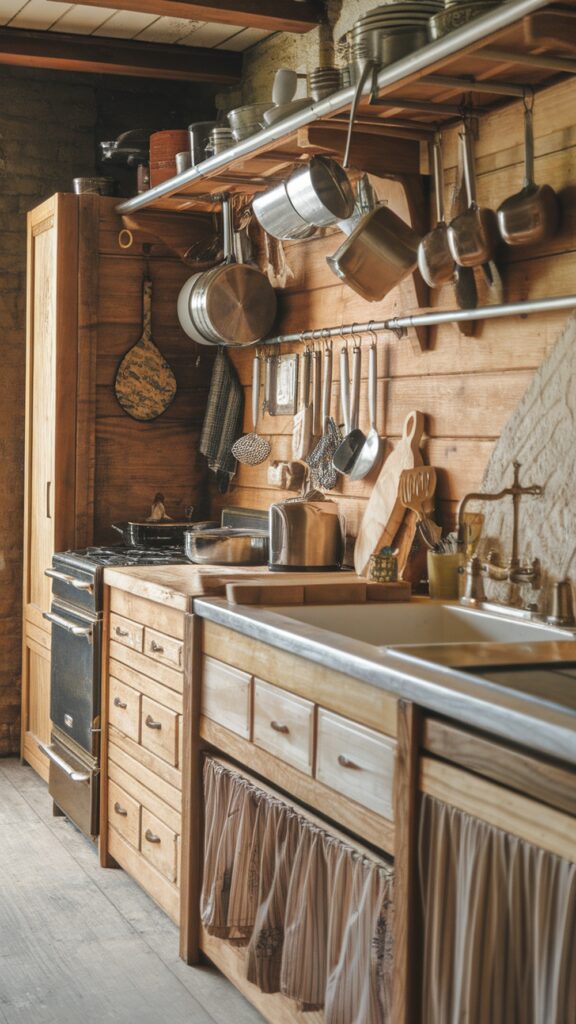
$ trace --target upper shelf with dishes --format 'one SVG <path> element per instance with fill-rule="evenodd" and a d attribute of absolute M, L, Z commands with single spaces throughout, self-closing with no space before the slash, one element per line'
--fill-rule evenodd
<path fill-rule="evenodd" d="M 475 0 L 475 8 L 485 8 L 487 12 L 374 72 L 360 99 L 355 124 L 351 164 L 358 169 L 384 177 L 419 173 L 419 143 L 433 138 L 435 130 L 458 122 L 471 106 L 477 114 L 523 96 L 528 88 L 538 90 L 566 75 L 576 74 L 576 0 L 566 0 L 561 6 L 541 0 L 518 0 L 494 7 L 490 0 Z M 354 83 L 279 120 L 220 153 L 118 205 L 118 212 L 125 214 L 147 209 L 178 211 L 199 208 L 222 192 L 250 195 L 263 190 L 288 173 L 298 161 L 319 152 L 342 158 L 345 149 L 348 117 L 355 92 Z M 451 10 L 465 17 L 464 9 L 472 4 L 447 4 L 446 9 L 431 17 L 433 22 Z M 396 145 L 384 147 L 373 144 L 381 136 L 395 137 Z"/>

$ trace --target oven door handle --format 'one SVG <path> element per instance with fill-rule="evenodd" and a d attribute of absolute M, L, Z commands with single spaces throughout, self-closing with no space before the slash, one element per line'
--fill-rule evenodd
<path fill-rule="evenodd" d="M 52 568 L 48 568 L 44 570 L 44 575 L 46 576 L 69 584 L 78 590 L 93 593 L 94 587 L 92 582 L 82 580 L 78 579 L 71 575 L 59 571 Z"/>
<path fill-rule="evenodd" d="M 54 624 L 77 637 L 86 637 L 90 643 L 92 640 L 92 626 L 83 627 L 71 622 L 63 617 L 52 612 L 42 612 L 43 618 Z"/>
<path fill-rule="evenodd" d="M 76 783 L 85 782 L 90 780 L 90 772 L 82 772 L 74 769 L 54 750 L 53 746 L 37 741 L 39 749 L 57 766 L 69 777 L 71 781 Z"/>

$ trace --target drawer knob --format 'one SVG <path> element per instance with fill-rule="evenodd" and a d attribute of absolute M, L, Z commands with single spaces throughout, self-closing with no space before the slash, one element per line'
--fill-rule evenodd
<path fill-rule="evenodd" d="M 120 626 L 115 626 L 115 634 L 121 637 L 125 637 L 129 636 L 129 630 L 122 629 Z"/>
<path fill-rule="evenodd" d="M 286 724 L 280 723 L 273 719 L 270 723 L 270 727 L 275 731 L 282 734 L 289 734 L 289 728 Z"/>
<path fill-rule="evenodd" d="M 115 707 L 117 707 L 121 709 L 126 709 L 127 707 L 127 703 L 123 701 L 122 701 L 120 697 L 116 696 L 114 699 L 113 703 Z"/>
<path fill-rule="evenodd" d="M 152 652 L 157 653 L 164 653 L 164 647 L 156 642 L 157 641 L 153 640 L 151 642 L 151 648 Z"/>
<path fill-rule="evenodd" d="M 162 727 L 161 723 L 154 720 L 150 714 L 148 714 L 145 720 L 145 724 L 148 728 L 160 730 Z"/>
<path fill-rule="evenodd" d="M 118 801 L 117 800 L 114 804 L 114 812 L 121 816 L 128 816 L 128 811 L 120 805 Z"/>
<path fill-rule="evenodd" d="M 155 844 L 161 844 L 161 838 L 153 833 L 150 829 L 146 829 L 145 834 L 145 839 L 149 842 Z"/>
<path fill-rule="evenodd" d="M 343 767 L 357 770 L 361 769 L 359 765 L 345 755 L 339 754 L 337 759 L 339 764 Z"/>

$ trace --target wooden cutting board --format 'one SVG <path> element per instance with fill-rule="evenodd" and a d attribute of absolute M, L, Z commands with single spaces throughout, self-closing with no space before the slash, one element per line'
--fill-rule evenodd
<path fill-rule="evenodd" d="M 116 397 L 125 412 L 135 419 L 141 421 L 149 421 L 158 417 L 168 408 L 176 394 L 176 380 L 172 370 L 152 340 L 151 325 L 151 310 L 152 282 L 147 276 L 143 282 L 143 329 L 141 338 L 125 355 L 118 369 L 114 383 Z"/>
<path fill-rule="evenodd" d="M 414 410 L 408 415 L 404 424 L 402 437 L 383 465 L 367 504 L 356 541 L 354 555 L 354 564 L 357 575 L 367 576 L 370 556 L 383 546 L 391 544 L 402 522 L 405 512 L 398 495 L 400 477 L 403 470 L 410 469 L 422 464 L 423 460 L 419 447 L 424 428 L 424 414 Z"/>
<path fill-rule="evenodd" d="M 331 573 L 328 578 L 323 574 L 296 574 L 285 574 L 274 580 L 229 581 L 226 586 L 226 597 L 229 602 L 237 604 L 264 605 L 271 606 L 278 605 L 341 604 L 364 603 L 368 601 L 409 601 L 411 596 L 411 585 L 405 582 L 383 583 L 369 582 L 348 572 L 336 580 Z"/>

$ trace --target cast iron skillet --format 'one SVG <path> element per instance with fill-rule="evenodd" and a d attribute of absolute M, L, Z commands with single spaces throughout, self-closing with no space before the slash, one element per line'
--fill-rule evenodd
<path fill-rule="evenodd" d="M 192 531 L 217 527 L 219 523 L 212 521 L 208 521 L 193 523 L 189 521 L 177 522 L 173 520 L 159 521 L 150 522 L 138 521 L 116 522 L 111 524 L 112 528 L 122 535 L 124 545 L 128 547 L 145 548 L 184 547 L 185 531 Z"/>

